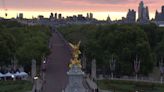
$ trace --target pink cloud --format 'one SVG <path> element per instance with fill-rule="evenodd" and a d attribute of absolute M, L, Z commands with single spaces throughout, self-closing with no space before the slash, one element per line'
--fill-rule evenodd
<path fill-rule="evenodd" d="M 140 1 L 141 0 L 4 0 L 5 2 L 5 7 L 9 9 L 20 10 L 27 10 L 38 11 L 36 10 L 43 11 L 92 11 L 97 11 L 102 12 L 107 11 L 123 12 L 128 10 L 129 8 L 137 10 L 138 9 L 138 5 Z M 146 5 L 148 5 L 151 11 L 154 12 L 156 9 L 160 9 L 161 5 L 162 7 L 162 2 L 164 5 L 164 0 L 142 0 L 144 1 Z M 2 9 L 2 6 L 1 7 Z"/>

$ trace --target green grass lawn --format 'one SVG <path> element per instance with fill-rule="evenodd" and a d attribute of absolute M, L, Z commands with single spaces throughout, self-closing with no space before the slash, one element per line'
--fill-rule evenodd
<path fill-rule="evenodd" d="M 25 92 L 33 90 L 32 89 L 32 83 L 29 81 L 0 81 L 0 92 Z"/>
<path fill-rule="evenodd" d="M 142 82 L 128 81 L 112 80 L 99 80 L 101 81 L 97 81 L 98 86 L 100 89 L 107 90 L 111 90 L 115 92 L 135 92 L 135 90 L 138 90 L 140 92 L 164 92 L 164 84 L 160 84 L 152 83 Z"/>

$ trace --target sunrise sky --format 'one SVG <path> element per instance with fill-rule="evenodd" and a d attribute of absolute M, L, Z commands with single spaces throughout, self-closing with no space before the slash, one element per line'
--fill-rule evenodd
<path fill-rule="evenodd" d="M 95 18 L 102 20 L 107 18 L 106 17 L 109 15 L 110 16 L 112 20 L 119 19 L 122 17 L 126 16 L 126 14 L 129 8 L 138 11 L 138 5 L 141 0 L 0 0 L 1 2 L 0 7 L 1 11 L 0 12 L 0 16 L 4 17 L 6 11 L 8 14 L 8 18 L 15 17 L 16 17 L 17 13 L 24 13 L 24 17 L 29 18 L 36 17 L 39 15 L 44 15 L 45 17 L 49 17 L 50 13 L 51 12 L 56 13 L 54 12 L 62 13 L 64 17 L 65 16 L 70 16 L 72 15 L 83 14 L 85 17 L 87 12 L 93 12 Z M 150 17 L 153 18 L 155 13 L 155 10 L 161 11 L 161 6 L 164 5 L 164 0 L 143 0 L 145 4 L 145 5 L 149 7 Z M 7 9 L 7 11 L 4 10 Z"/>

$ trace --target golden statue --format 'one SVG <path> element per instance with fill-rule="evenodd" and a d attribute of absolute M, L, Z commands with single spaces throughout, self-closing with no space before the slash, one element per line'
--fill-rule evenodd
<path fill-rule="evenodd" d="M 81 42 L 79 40 L 78 44 L 74 45 L 70 43 L 68 44 L 71 46 L 72 50 L 72 55 L 71 64 L 69 66 L 70 68 L 74 66 L 75 65 L 76 65 L 81 68 L 82 67 L 79 59 L 77 58 L 79 58 L 79 54 L 81 54 L 81 51 L 79 50 L 80 48 L 80 44 Z"/>

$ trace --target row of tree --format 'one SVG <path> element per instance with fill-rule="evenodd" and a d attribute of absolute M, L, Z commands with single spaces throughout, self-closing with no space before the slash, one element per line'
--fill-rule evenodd
<path fill-rule="evenodd" d="M 154 24 L 144 25 L 119 25 L 115 24 L 111 25 L 71 25 L 64 27 L 59 27 L 58 29 L 65 37 L 68 41 L 75 43 L 81 39 L 82 43 L 81 50 L 86 54 L 87 58 L 87 62 L 90 68 L 91 61 L 94 57 L 97 61 L 97 68 L 103 72 L 107 74 L 110 69 L 110 65 L 111 59 L 113 56 L 116 60 L 116 68 L 115 73 L 119 74 L 120 75 L 133 75 L 134 73 L 134 60 L 135 60 L 137 56 L 141 62 L 140 66 L 140 70 L 139 73 L 145 75 L 147 75 L 152 72 L 154 66 L 158 64 L 159 60 L 164 56 L 164 29 L 158 27 Z"/>
<path fill-rule="evenodd" d="M 0 66 L 9 65 L 11 65 L 12 62 L 10 61 L 17 60 L 18 62 L 18 64 L 28 67 L 30 66 L 31 62 L 32 59 L 36 59 L 36 61 L 41 61 L 41 57 L 42 57 L 48 54 L 49 53 L 48 42 L 51 35 L 49 27 L 41 26 L 31 26 L 23 25 L 17 22 L 13 21 L 6 20 L 2 20 L 1 22 L 0 20 Z M 41 62 L 37 62 L 38 64 Z"/>

